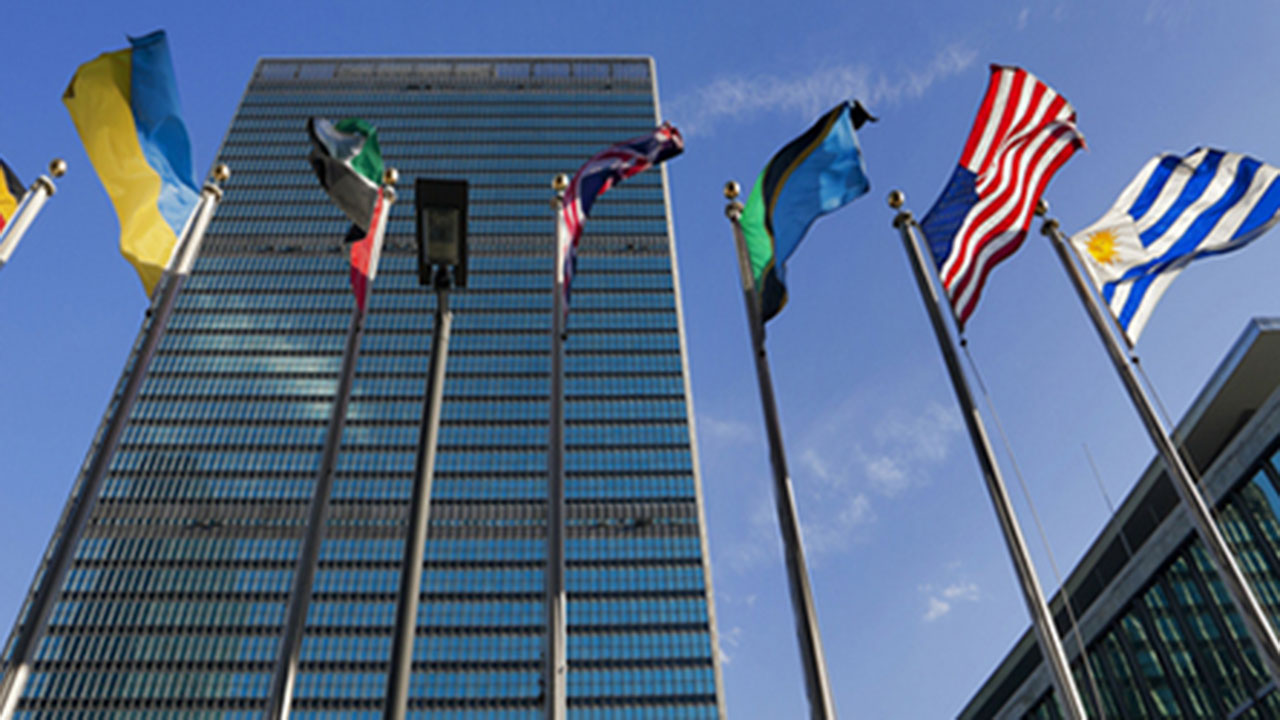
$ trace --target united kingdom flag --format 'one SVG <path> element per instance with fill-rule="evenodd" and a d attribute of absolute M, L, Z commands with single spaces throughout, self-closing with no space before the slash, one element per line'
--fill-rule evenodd
<path fill-rule="evenodd" d="M 570 286 L 576 265 L 576 254 L 584 223 L 597 197 L 618 183 L 683 152 L 683 139 L 678 130 L 669 123 L 664 123 L 649 134 L 631 139 L 605 149 L 588 160 L 574 175 L 565 193 L 561 214 L 561 227 L 558 233 L 557 264 L 557 281 L 562 283 L 567 313 Z"/>

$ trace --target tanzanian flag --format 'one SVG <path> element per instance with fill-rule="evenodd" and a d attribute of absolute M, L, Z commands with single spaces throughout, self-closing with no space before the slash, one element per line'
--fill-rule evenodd
<path fill-rule="evenodd" d="M 801 136 L 792 141 L 775 154 L 760 174 L 749 197 L 740 221 L 749 255 L 757 291 L 761 299 L 762 319 L 766 322 L 779 312 L 788 301 L 783 268 L 812 223 L 820 216 L 835 210 L 867 192 L 869 187 L 855 130 L 873 118 L 860 103 L 846 101 L 829 111 Z"/>
<path fill-rule="evenodd" d="M 348 118 L 335 123 L 322 118 L 314 117 L 307 120 L 307 132 L 313 147 L 308 158 L 322 186 L 342 211 L 363 231 L 370 232 L 375 209 L 379 201 L 379 191 L 384 169 L 375 127 L 361 118 Z"/>
<path fill-rule="evenodd" d="M 194 178 L 191 145 L 182 115 L 166 34 L 161 30 L 139 38 L 129 38 L 131 48 L 103 54 L 78 68 L 63 97 L 89 157 L 116 210 L 121 226 L 120 250 L 137 271 L 149 295 L 158 283 L 175 245 L 200 199 Z"/>
<path fill-rule="evenodd" d="M 11 220 L 22 197 L 25 193 L 25 187 L 5 161 L 0 160 L 0 229 L 4 228 Z"/>

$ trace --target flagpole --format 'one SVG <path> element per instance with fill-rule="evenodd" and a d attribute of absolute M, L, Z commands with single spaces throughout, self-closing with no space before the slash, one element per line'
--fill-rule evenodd
<path fill-rule="evenodd" d="M 565 337 L 565 288 L 563 239 L 567 232 L 561 212 L 569 179 L 561 173 L 552 180 L 555 195 L 552 201 L 556 225 L 555 256 L 551 333 L 551 355 L 549 401 L 547 531 L 547 563 L 545 577 L 545 604 L 547 636 L 543 673 L 544 717 L 548 720 L 564 720 L 567 713 L 567 595 L 565 580 L 565 477 L 563 344 Z"/>
<path fill-rule="evenodd" d="M 13 216 L 0 235 L 0 268 L 6 265 L 15 249 L 31 223 L 47 201 L 56 191 L 56 187 L 50 177 L 42 175 L 37 178 L 21 200 Z M 49 163 L 49 173 L 55 178 L 60 178 L 65 174 L 67 165 L 64 160 L 57 158 Z"/>
<path fill-rule="evenodd" d="M 1041 651 L 1049 668 L 1059 702 L 1070 720 L 1087 720 L 1087 714 L 1063 646 L 1056 630 L 991 446 L 944 318 L 941 298 L 926 269 L 929 265 L 914 230 L 916 223 L 910 211 L 902 209 L 905 197 L 895 189 L 889 196 L 888 205 L 898 212 L 892 224 L 898 229 L 937 339 L 999 522 L 1007 549 L 1013 562 L 1028 610 L 1031 616 Z"/>
<path fill-rule="evenodd" d="M 363 309 L 358 302 L 353 310 L 346 338 L 338 384 L 328 426 L 315 487 L 309 507 L 303 544 L 295 569 L 285 623 L 285 628 L 274 669 L 265 717 L 269 720 L 286 720 L 289 715 L 294 688 L 299 670 L 301 646 L 319 557 L 346 419 L 372 288 L 371 279 L 365 286 L 365 301 Z M 396 195 L 392 186 L 396 172 L 389 167 L 384 173 L 383 200 L 385 204 L 376 222 L 381 226 L 373 228 L 375 242 L 380 242 L 379 234 L 384 233 Z"/>
<path fill-rule="evenodd" d="M 725 210 L 734 234 L 753 353 L 755 361 L 772 467 L 774 497 L 783 546 L 790 594 L 811 716 L 815 720 L 835 719 L 836 714 L 805 557 L 801 532 L 786 457 L 768 360 L 760 305 L 740 220 L 744 207 L 736 198 L 740 193 L 739 184 L 731 181 L 725 185 L 724 193 L 729 202 Z"/>
<path fill-rule="evenodd" d="M 11 720 L 31 671 L 39 638 L 45 633 L 51 612 L 56 603 L 74 558 L 75 550 L 89 522 L 104 480 L 153 358 L 159 346 L 181 290 L 195 261 L 212 215 L 223 193 L 217 182 L 225 182 L 231 173 L 226 164 L 219 164 L 212 170 L 213 181 L 206 182 L 186 232 L 176 245 L 183 253 L 177 269 L 157 291 L 146 314 L 140 347 L 137 351 L 124 386 L 104 429 L 101 442 L 89 464 L 69 512 L 64 518 L 25 615 L 26 620 L 16 631 L 16 636 L 0 687 L 0 720 Z"/>
<path fill-rule="evenodd" d="M 1042 200 L 1037 212 L 1043 216 L 1042 233 L 1049 237 L 1058 256 L 1110 357 L 1136 410 L 1159 453 L 1200 538 L 1210 555 L 1229 595 L 1239 611 L 1248 633 L 1273 680 L 1280 680 L 1280 640 L 1238 562 L 1213 518 L 1210 507 L 1160 419 L 1108 323 L 1109 312 L 1104 313 L 1075 259 L 1057 220 L 1047 217 L 1048 205 Z"/>
<path fill-rule="evenodd" d="M 430 506 L 446 373 L 447 358 L 453 314 L 448 305 L 448 285 L 437 285 L 429 376 L 418 450 L 416 478 L 412 493 L 408 519 L 409 528 L 401 568 L 395 630 L 383 717 L 389 720 L 402 720 L 406 717 L 419 605 L 425 548 L 428 533 Z"/>

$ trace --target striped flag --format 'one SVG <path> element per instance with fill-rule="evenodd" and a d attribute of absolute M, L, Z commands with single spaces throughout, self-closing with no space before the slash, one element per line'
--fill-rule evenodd
<path fill-rule="evenodd" d="M 1241 154 L 1201 148 L 1183 157 L 1167 153 L 1153 157 L 1123 191 L 1112 208 L 1098 221 L 1069 239 L 1131 344 L 1135 343 L 1160 297 L 1183 268 L 1197 258 L 1229 252 L 1247 244 L 1274 225 L 1280 212 L 1280 169 Z"/>
<path fill-rule="evenodd" d="M 972 314 L 991 269 L 1018 249 L 1025 237 L 1039 199 L 1052 176 L 1085 141 L 1075 125 L 1075 111 L 1066 100 L 1032 74 L 1019 68 L 992 65 L 988 89 L 956 170 L 942 194 L 921 224 L 961 328 Z"/>
<path fill-rule="evenodd" d="M 573 177 L 566 191 L 558 225 L 557 260 L 557 281 L 562 282 L 567 313 L 570 287 L 576 263 L 576 254 L 584 223 L 595 201 L 599 196 L 618 183 L 664 161 L 679 155 L 683 150 L 683 139 L 678 130 L 669 123 L 664 123 L 651 133 L 619 143 L 600 152 L 587 161 Z"/>

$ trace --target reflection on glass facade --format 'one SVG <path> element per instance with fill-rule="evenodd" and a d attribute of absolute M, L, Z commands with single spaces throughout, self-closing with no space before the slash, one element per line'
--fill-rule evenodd
<path fill-rule="evenodd" d="M 1198 537 L 1184 544 L 1155 578 L 1087 648 L 1099 697 L 1108 718 L 1235 718 L 1263 720 L 1280 717 L 1280 697 L 1262 667 L 1243 624 Z M 1217 519 L 1274 623 L 1280 624 L 1280 469 L 1275 458 L 1264 458 L 1218 508 Z M 1062 717 L 1051 693 L 1044 695 L 1024 717 L 1055 718 Z M 1101 717 L 1078 658 L 1076 671 L 1092 717 Z"/>
<path fill-rule="evenodd" d="M 540 717 L 552 233 L 550 178 L 575 168 L 601 146 L 651 130 L 656 120 L 655 80 L 648 59 L 268 61 L 260 62 L 218 156 L 234 173 L 142 392 L 38 654 L 38 664 L 19 706 L 20 717 L 257 718 L 265 701 L 352 304 L 341 241 L 348 225 L 317 184 L 306 161 L 305 118 L 362 116 L 379 127 L 384 156 L 402 175 L 365 337 L 307 627 L 293 709 L 297 718 L 379 717 L 389 655 L 403 534 L 427 372 L 433 295 L 418 286 L 414 258 L 413 176 L 460 178 L 471 182 L 469 289 L 451 298 L 455 314 L 410 697 L 411 717 L 522 719 Z M 598 203 L 583 241 L 566 346 L 570 718 L 700 720 L 722 716 L 704 536 L 663 173 L 651 170 L 614 189 Z"/>
<path fill-rule="evenodd" d="M 1150 469 L 1068 582 L 1079 625 L 1072 624 L 1059 597 L 1054 599 L 1059 631 L 1073 633 L 1065 639 L 1076 678 L 1092 718 L 1280 719 L 1280 693 L 1265 672 L 1240 618 L 1201 543 L 1180 508 L 1167 477 Z M 1206 471 L 1203 485 L 1217 498 L 1215 517 L 1261 602 L 1280 628 L 1280 393 L 1273 393 L 1280 379 L 1274 372 L 1280 353 L 1280 321 L 1265 318 L 1254 323 L 1197 402 L 1199 416 L 1186 432 L 1188 451 Z M 960 715 L 963 720 L 994 718 L 1063 718 L 1042 666 L 1040 654 L 1025 637 Z M 1083 628 L 1086 660 L 1080 659 L 1074 627 Z"/>

